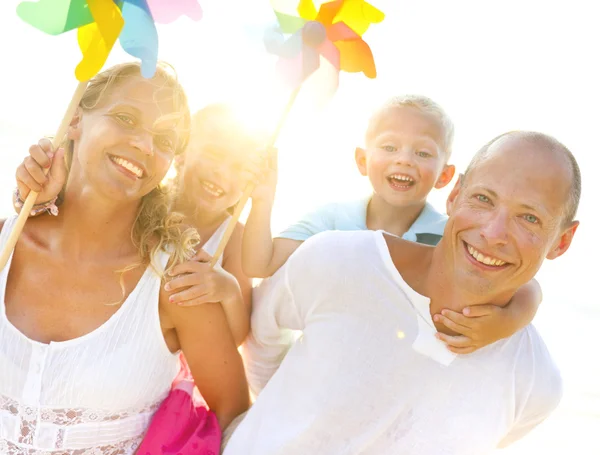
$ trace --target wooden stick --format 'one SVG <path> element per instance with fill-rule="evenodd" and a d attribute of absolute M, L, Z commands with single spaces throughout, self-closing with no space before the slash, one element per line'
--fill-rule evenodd
<path fill-rule="evenodd" d="M 0 271 L 4 268 L 23 229 L 24 225 L 35 202 L 39 193 L 34 191 L 30 191 L 26 199 L 13 228 L 0 256 Z M 56 133 L 52 141 L 52 149 L 56 150 L 64 138 L 68 130 L 69 125 L 82 98 L 87 86 L 87 81 L 79 83 L 75 91 L 68 107 Z"/>
<path fill-rule="evenodd" d="M 235 228 L 237 222 L 248 200 L 254 189 L 254 183 L 249 183 L 245 189 L 239 201 L 238 202 L 222 238 L 214 254 L 210 263 L 211 267 L 214 267 L 220 257 L 223 253 L 226 246 Z M 280 118 L 274 133 L 273 133 L 267 146 L 267 150 L 269 150 L 275 146 L 278 137 L 282 128 L 285 123 L 301 87 L 299 85 L 291 94 L 287 104 Z"/>

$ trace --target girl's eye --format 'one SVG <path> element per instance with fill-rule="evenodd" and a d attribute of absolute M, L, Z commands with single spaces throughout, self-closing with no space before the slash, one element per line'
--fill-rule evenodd
<path fill-rule="evenodd" d="M 171 137 L 162 135 L 164 136 L 159 136 L 155 138 L 155 140 L 159 147 L 164 150 L 169 152 L 173 152 L 175 148 L 173 139 Z"/>
<path fill-rule="evenodd" d="M 417 154 L 420 157 L 424 158 L 428 158 L 432 156 L 429 152 L 425 151 L 418 151 Z"/>
<path fill-rule="evenodd" d="M 487 196 L 480 194 L 479 194 L 475 196 L 479 201 L 485 203 L 489 203 L 490 201 L 490 200 Z"/>
<path fill-rule="evenodd" d="M 530 214 L 527 214 L 522 217 L 529 223 L 535 224 L 539 223 L 539 219 L 535 216 Z"/>

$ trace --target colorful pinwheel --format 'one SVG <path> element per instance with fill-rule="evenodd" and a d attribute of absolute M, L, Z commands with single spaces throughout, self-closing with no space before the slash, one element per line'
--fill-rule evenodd
<path fill-rule="evenodd" d="M 275 33 L 267 33 L 265 40 L 267 50 L 280 57 L 277 67 L 286 80 L 296 87 L 318 70 L 323 59 L 334 67 L 337 71 L 362 72 L 369 78 L 375 78 L 376 71 L 372 53 L 362 36 L 371 24 L 380 22 L 385 18 L 383 13 L 363 0 L 335 0 L 322 3 L 317 11 L 312 0 L 300 0 L 293 8 L 288 0 L 273 0 L 273 5 L 280 29 Z M 291 35 L 286 39 L 283 34 Z"/>
<path fill-rule="evenodd" d="M 338 85 L 339 71 L 354 72 L 363 72 L 368 78 L 376 78 L 376 71 L 372 53 L 362 36 L 371 24 L 383 21 L 384 14 L 364 0 L 331 0 L 322 3 L 318 10 L 312 0 L 272 0 L 280 29 L 268 31 L 265 35 L 265 45 L 268 51 L 280 57 L 276 67 L 293 89 L 288 102 L 266 148 L 272 148 L 277 141 L 278 135 L 305 80 L 320 68 L 321 60 L 328 62 L 335 68 L 333 72 L 335 79 L 326 89 L 324 96 L 328 99 L 335 91 Z M 250 183 L 240 199 L 211 261 L 213 267 L 223 252 L 254 186 Z M 285 35 L 291 35 L 286 39 Z"/>
<path fill-rule="evenodd" d="M 75 71 L 76 78 L 82 82 L 90 79 L 101 70 L 117 38 L 125 52 L 141 60 L 142 75 L 147 78 L 153 76 L 156 68 L 158 49 L 158 38 L 155 23 L 169 23 L 184 14 L 195 20 L 199 20 L 203 14 L 197 0 L 41 0 L 37 2 L 23 2 L 18 5 L 17 13 L 21 19 L 43 32 L 53 35 L 57 35 L 78 28 L 78 41 L 83 57 Z"/>

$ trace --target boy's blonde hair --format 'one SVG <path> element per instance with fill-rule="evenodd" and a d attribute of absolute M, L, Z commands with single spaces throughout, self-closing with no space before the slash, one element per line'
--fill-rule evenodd
<path fill-rule="evenodd" d="M 197 230 L 183 226 L 183 215 L 170 211 L 171 200 L 168 188 L 160 185 L 141 198 L 138 212 L 131 233 L 131 237 L 139 252 L 140 262 L 119 271 L 123 273 L 147 262 L 163 278 L 163 271 L 152 261 L 158 251 L 168 251 L 171 255 L 171 266 L 188 259 L 199 242 Z M 92 110 L 99 105 L 103 96 L 131 77 L 141 76 L 139 63 L 131 62 L 114 66 L 96 75 L 89 83 L 79 105 L 82 110 Z M 190 116 L 186 95 L 172 68 L 161 61 L 157 66 L 156 73 L 152 80 L 162 87 L 171 91 L 174 109 L 181 118 L 181 136 L 175 153 L 180 155 L 185 149 L 189 140 Z M 67 139 L 64 145 L 66 163 L 69 170 L 73 157 L 73 141 Z M 121 274 L 121 285 L 124 292 L 123 278 Z"/>
<path fill-rule="evenodd" d="M 366 134 L 366 138 L 367 142 L 371 139 L 378 126 L 380 116 L 382 112 L 388 109 L 396 107 L 411 107 L 436 118 L 442 127 L 444 136 L 444 150 L 446 154 L 446 162 L 450 159 L 454 134 L 454 125 L 450 118 L 440 105 L 428 97 L 420 95 L 409 94 L 391 97 L 382 106 L 380 106 L 370 118 Z"/>

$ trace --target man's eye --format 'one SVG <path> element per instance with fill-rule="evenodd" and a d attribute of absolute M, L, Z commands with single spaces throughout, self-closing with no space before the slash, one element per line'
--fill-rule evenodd
<path fill-rule="evenodd" d="M 535 216 L 530 214 L 527 214 L 522 217 L 529 223 L 535 224 L 539 223 L 539 219 Z"/>
<path fill-rule="evenodd" d="M 479 201 L 485 203 L 489 203 L 490 201 L 490 200 L 487 196 L 480 194 L 476 195 L 476 197 Z"/>

